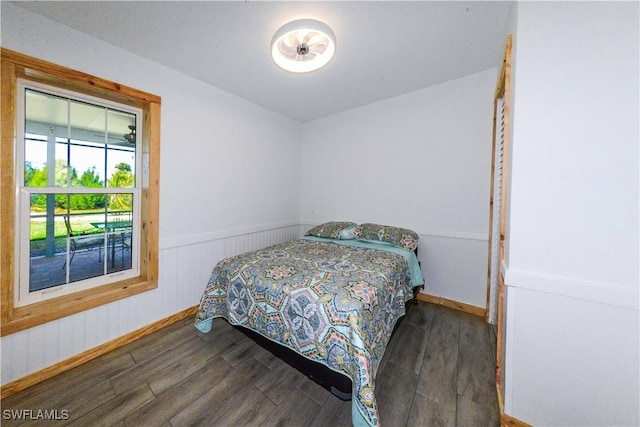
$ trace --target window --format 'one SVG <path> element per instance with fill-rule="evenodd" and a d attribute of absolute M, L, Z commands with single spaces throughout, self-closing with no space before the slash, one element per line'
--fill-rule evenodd
<path fill-rule="evenodd" d="M 108 283 L 115 277 L 134 277 L 138 271 L 139 190 L 138 161 L 135 130 L 139 127 L 140 110 L 119 104 L 109 103 L 52 87 L 19 80 L 17 96 L 17 196 L 16 207 L 19 265 L 16 274 L 17 291 L 14 295 L 14 305 L 20 306 Z"/>
<path fill-rule="evenodd" d="M 2 184 L 0 229 L 4 238 L 0 244 L 2 301 L 2 336 L 11 333 L 157 287 L 159 126 L 160 99 L 156 96 L 7 50 L 2 48 L 2 139 L 1 162 Z"/>

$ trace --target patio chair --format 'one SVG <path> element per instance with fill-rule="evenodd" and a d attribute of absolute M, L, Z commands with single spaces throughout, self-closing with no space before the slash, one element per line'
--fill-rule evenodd
<path fill-rule="evenodd" d="M 104 238 L 88 235 L 85 237 L 78 237 L 73 231 L 70 222 L 69 214 L 63 216 L 67 232 L 67 234 L 70 240 L 71 257 L 69 261 L 70 265 L 75 255 L 76 251 L 84 249 L 89 250 L 93 250 L 94 248 L 98 248 L 98 263 L 101 259 L 101 250 L 104 243 Z M 66 266 L 66 259 L 62 269 L 64 270 Z M 80 232 L 80 236 L 85 235 Z"/>
<path fill-rule="evenodd" d="M 125 252 L 129 252 L 129 256 L 131 256 L 132 233 L 131 231 L 125 231 L 127 232 L 122 232 L 120 233 L 121 239 L 121 257 L 123 265 L 124 267 L 125 256 Z"/>

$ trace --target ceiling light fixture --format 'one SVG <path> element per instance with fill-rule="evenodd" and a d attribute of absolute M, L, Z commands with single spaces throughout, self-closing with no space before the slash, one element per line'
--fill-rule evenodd
<path fill-rule="evenodd" d="M 311 19 L 301 19 L 287 23 L 275 32 L 271 42 L 271 55 L 274 62 L 282 69 L 295 73 L 305 73 L 317 70 L 326 65 L 333 58 L 335 51 L 335 36 L 332 30 L 325 24 L 319 21 Z"/>

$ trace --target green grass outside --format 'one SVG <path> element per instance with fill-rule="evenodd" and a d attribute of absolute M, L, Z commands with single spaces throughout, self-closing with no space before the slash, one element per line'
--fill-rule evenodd
<path fill-rule="evenodd" d="M 46 244 L 46 221 L 32 221 L 30 229 L 30 245 L 32 256 L 37 254 L 44 253 Z M 67 233 L 63 218 L 59 217 L 54 221 L 54 232 L 56 252 L 65 251 L 67 243 Z M 74 220 L 72 216 L 71 221 L 71 226 L 75 236 L 84 235 L 88 235 L 101 233 L 104 231 L 97 229 L 91 225 L 90 221 L 80 220 Z"/>
<path fill-rule="evenodd" d="M 100 219 L 94 216 L 94 219 L 86 219 L 94 214 L 104 214 L 104 210 L 89 210 L 87 211 L 74 211 L 74 215 L 70 217 L 70 224 L 75 236 L 101 234 L 105 231 L 96 228 L 90 223 Z M 30 246 L 32 256 L 44 254 L 46 245 L 47 229 L 47 222 L 41 217 L 30 221 Z M 54 223 L 54 239 L 56 252 L 65 252 L 67 243 L 67 232 L 63 217 L 56 215 Z M 109 214 L 112 215 L 128 211 L 110 211 Z M 40 212 L 34 211 L 33 214 L 41 215 L 45 212 Z M 63 214 L 66 212 L 56 211 L 57 215 Z"/>
<path fill-rule="evenodd" d="M 75 235 L 101 233 L 101 231 L 91 225 L 90 221 L 79 221 L 72 218 L 71 221 L 71 227 Z M 46 237 L 46 228 L 47 226 L 46 221 L 31 221 L 30 238 L 31 241 L 38 240 L 44 240 Z M 58 218 L 54 223 L 54 238 L 63 238 L 67 236 L 67 232 L 66 227 L 62 218 Z"/>
<path fill-rule="evenodd" d="M 45 248 L 46 244 L 45 240 L 31 240 L 30 246 L 31 256 L 36 256 L 41 255 L 45 253 Z M 67 241 L 66 237 L 61 238 L 56 238 L 54 242 L 55 242 L 55 252 L 64 252 L 66 249 Z"/>

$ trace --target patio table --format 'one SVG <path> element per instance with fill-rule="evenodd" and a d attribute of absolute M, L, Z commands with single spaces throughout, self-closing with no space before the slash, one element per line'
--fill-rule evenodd
<path fill-rule="evenodd" d="M 91 222 L 91 225 L 96 228 L 110 233 L 121 230 L 132 230 L 132 221 L 126 220 L 124 221 L 96 222 Z M 110 236 L 111 256 L 111 268 L 115 267 L 115 239 Z"/>

